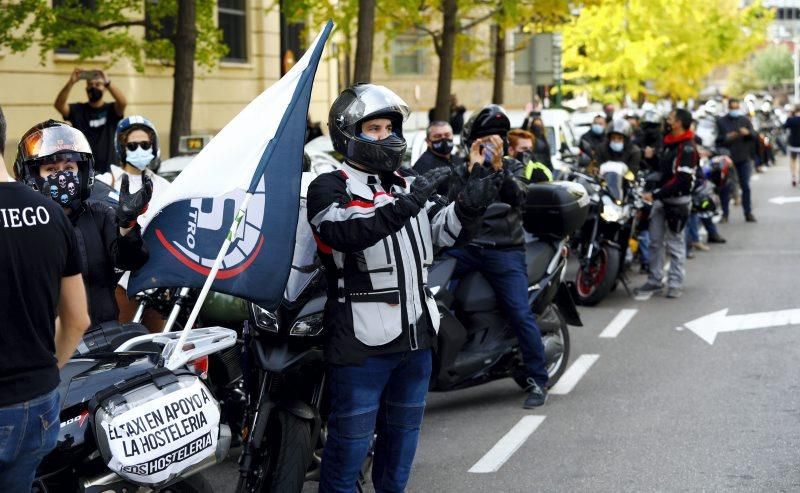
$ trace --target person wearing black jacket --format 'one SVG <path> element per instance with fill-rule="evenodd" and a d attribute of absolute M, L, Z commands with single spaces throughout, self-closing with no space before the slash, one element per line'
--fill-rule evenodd
<path fill-rule="evenodd" d="M 683 109 L 676 109 L 667 117 L 667 124 L 672 131 L 664 139 L 664 146 L 659 157 L 659 172 L 661 176 L 656 189 L 643 195 L 644 200 L 653 202 L 649 220 L 650 242 L 649 250 L 650 266 L 648 281 L 636 290 L 638 294 L 651 294 L 661 292 L 663 288 L 663 272 L 665 248 L 670 257 L 670 267 L 668 275 L 668 298 L 677 298 L 681 296 L 685 273 L 686 246 L 683 232 L 690 213 L 692 189 L 699 160 L 699 156 L 693 133 L 690 128 L 692 120 L 692 114 Z"/>
<path fill-rule="evenodd" d="M 414 170 L 417 174 L 424 174 L 434 169 L 441 167 L 449 169 L 456 167 L 463 164 L 463 158 L 452 153 L 454 147 L 453 138 L 454 136 L 452 127 L 449 123 L 442 121 L 434 121 L 428 127 L 426 131 L 426 138 L 427 150 L 421 155 L 413 166 Z M 437 193 L 447 197 L 448 189 L 448 184 L 444 181 L 437 190 Z"/>
<path fill-rule="evenodd" d="M 503 183 L 497 200 L 491 204 L 484 215 L 479 234 L 466 247 L 451 250 L 447 253 L 457 259 L 456 278 L 474 270 L 482 271 L 492 286 L 499 301 L 506 309 L 506 314 L 518 338 L 529 385 L 526 391 L 528 395 L 523 405 L 526 409 L 541 406 L 546 402 L 546 387 L 548 380 L 541 334 L 528 302 L 528 282 L 522 222 L 522 206 L 525 201 L 527 189 L 524 177 L 525 167 L 521 162 L 505 154 L 510 123 L 505 111 L 498 105 L 490 105 L 472 115 L 462 131 L 462 144 L 470 151 L 467 165 L 458 169 L 451 182 L 450 197 L 474 177 L 503 173 Z"/>
<path fill-rule="evenodd" d="M 579 161 L 581 166 L 587 166 L 593 162 L 597 163 L 597 153 L 605 141 L 606 137 L 605 133 L 607 123 L 605 117 L 598 114 L 593 119 L 590 130 L 583 134 L 579 140 L 580 156 Z"/>
<path fill-rule="evenodd" d="M 625 163 L 634 174 L 640 169 L 641 151 L 631 140 L 631 134 L 632 130 L 630 124 L 624 120 L 614 120 L 609 126 L 607 139 L 597 153 L 597 163 L 601 164 L 608 161 L 616 161 Z"/>
<path fill-rule="evenodd" d="M 432 352 L 440 319 L 436 302 L 426 286 L 427 269 L 433 261 L 434 249 L 466 241 L 474 231 L 487 204 L 493 200 L 502 179 L 500 175 L 471 180 L 449 205 L 433 196 L 437 188 L 452 172 L 440 166 L 421 176 L 412 171 L 398 172 L 407 145 L 401 129 L 409 110 L 405 102 L 386 87 L 359 83 L 342 92 L 332 105 L 329 116 L 329 129 L 334 148 L 346 158 L 340 169 L 318 176 L 309 186 L 307 198 L 308 218 L 326 274 L 328 295 L 323 322 L 329 334 L 325 349 L 330 406 L 327 437 L 321 467 L 320 492 L 353 493 L 375 433 L 372 478 L 376 491 L 405 491 L 415 454 L 432 367 Z"/>
<path fill-rule="evenodd" d="M 751 191 L 749 182 L 752 174 L 752 160 L 756 152 L 756 134 L 749 119 L 740 107 L 740 102 L 732 98 L 729 102 L 729 113 L 716 119 L 717 133 L 716 146 L 728 149 L 737 173 L 742 193 L 742 204 L 746 222 L 757 222 L 752 212 Z M 728 210 L 727 205 L 730 199 L 730 192 L 727 188 L 720 193 L 724 211 Z M 727 211 L 723 219 L 727 221 Z"/>
<path fill-rule="evenodd" d="M 35 190 L 49 197 L 61 206 L 74 227 L 81 261 L 80 265 L 86 290 L 92 327 L 104 322 L 117 321 L 119 313 L 115 297 L 115 289 L 120 275 L 114 269 L 121 271 L 138 269 L 148 260 L 149 254 L 135 220 L 146 208 L 152 192 L 152 184 L 149 179 L 143 179 L 143 188 L 134 194 L 129 193 L 127 175 L 123 179 L 116 210 L 102 202 L 88 201 L 93 183 L 93 156 L 87 140 L 79 130 L 61 122 L 50 120 L 33 127 L 21 138 L 14 167 L 17 178 Z"/>

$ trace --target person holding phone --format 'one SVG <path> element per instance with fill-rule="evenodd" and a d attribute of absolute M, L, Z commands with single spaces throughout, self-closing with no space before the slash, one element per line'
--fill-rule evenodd
<path fill-rule="evenodd" d="M 528 385 L 523 407 L 529 409 L 545 405 L 547 394 L 548 374 L 545 365 L 545 354 L 540 331 L 528 301 L 528 280 L 525 253 L 525 238 L 522 223 L 522 208 L 526 200 L 527 190 L 524 165 L 517 159 L 508 155 L 510 122 L 505 110 L 497 105 L 488 105 L 471 116 L 461 132 L 461 143 L 469 152 L 467 165 L 456 169 L 451 180 L 449 192 L 452 201 L 471 180 L 495 174 L 502 175 L 502 183 L 497 197 L 487 208 L 477 235 L 465 247 L 449 249 L 446 254 L 458 260 L 454 277 L 462 277 L 473 271 L 481 271 L 489 281 L 503 307 L 519 341 Z"/>
<path fill-rule="evenodd" d="M 85 135 L 90 144 L 95 161 L 95 171 L 99 174 L 108 172 L 111 163 L 115 162 L 114 137 L 117 125 L 123 117 L 127 102 L 125 96 L 119 88 L 115 86 L 102 70 L 84 70 L 80 68 L 75 68 L 66 84 L 59 93 L 55 102 L 54 106 L 64 118 Z M 67 104 L 71 88 L 80 80 L 86 80 L 87 102 Z M 114 99 L 113 103 L 104 102 L 103 98 L 106 91 L 110 93 Z"/>

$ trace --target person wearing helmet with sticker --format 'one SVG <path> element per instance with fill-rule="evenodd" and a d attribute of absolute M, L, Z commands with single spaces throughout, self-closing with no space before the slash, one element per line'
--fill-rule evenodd
<path fill-rule="evenodd" d="M 321 464 L 320 492 L 353 492 L 375 434 L 372 477 L 376 491 L 405 491 L 415 453 L 432 369 L 432 352 L 439 324 L 439 312 L 431 293 L 425 289 L 426 270 L 433 260 L 434 246 L 444 247 L 468 240 L 479 224 L 482 213 L 497 193 L 499 177 L 472 180 L 449 206 L 433 194 L 452 171 L 442 166 L 418 176 L 413 170 L 398 171 L 407 147 L 402 128 L 409 111 L 406 103 L 388 88 L 370 84 L 357 84 L 340 93 L 330 109 L 328 126 L 334 149 L 346 157 L 340 169 L 317 176 L 307 189 L 307 215 L 327 277 L 328 296 L 323 321 L 329 333 L 325 349 L 331 406 L 328 422 L 328 433 Z"/>
<path fill-rule="evenodd" d="M 545 365 L 545 356 L 541 333 L 528 303 L 528 284 L 524 232 L 522 225 L 522 208 L 526 200 L 527 186 L 524 176 L 525 167 L 519 160 L 507 155 L 507 137 L 510 130 L 510 122 L 504 109 L 497 105 L 489 105 L 472 115 L 462 130 L 462 144 L 469 152 L 468 164 L 458 170 L 451 181 L 450 196 L 476 175 L 481 176 L 493 173 L 502 173 L 503 181 L 497 200 L 488 207 L 479 233 L 466 247 L 448 250 L 448 254 L 458 260 L 455 276 L 459 277 L 476 270 L 481 271 L 492 286 L 498 299 L 505 307 L 511 324 L 519 341 L 528 384 L 527 395 L 522 407 L 529 408 L 537 407 L 545 404 L 548 375 Z"/>
<path fill-rule="evenodd" d="M 155 197 L 166 190 L 170 184 L 167 180 L 150 170 L 160 160 L 160 150 L 157 130 L 152 122 L 143 116 L 135 115 L 121 120 L 117 126 L 114 142 L 119 165 L 112 165 L 109 172 L 96 177 L 98 181 L 106 184 L 113 188 L 112 194 L 117 197 L 120 192 L 123 176 L 127 176 L 129 183 L 129 192 L 136 193 L 142 188 L 143 176 L 147 175 L 152 182 L 152 196 Z M 118 306 L 120 310 L 119 318 L 120 322 L 131 322 L 138 307 L 134 301 L 128 298 L 126 291 L 129 272 L 125 272 L 120 280 L 115 293 Z M 143 325 L 152 331 L 162 331 L 165 321 L 156 309 L 147 309 L 142 320 Z"/>
<path fill-rule="evenodd" d="M 610 161 L 624 162 L 633 173 L 637 173 L 640 167 L 641 151 L 638 146 L 632 143 L 631 138 L 632 130 L 630 124 L 625 120 L 619 119 L 613 121 L 608 127 L 608 131 L 607 138 L 603 145 L 598 149 L 597 160 L 600 164 Z"/>
<path fill-rule="evenodd" d="M 74 227 L 81 256 L 81 270 L 86 288 L 92 327 L 104 322 L 118 320 L 118 309 L 114 294 L 118 278 L 115 269 L 136 270 L 148 260 L 149 254 L 143 242 L 136 219 L 146 208 L 152 192 L 152 182 L 144 176 L 142 189 L 134 193 L 130 192 L 127 176 L 122 179 L 118 206 L 114 209 L 104 203 L 88 200 L 94 181 L 93 165 L 94 161 L 89 143 L 80 131 L 62 122 L 49 120 L 33 127 L 20 138 L 14 170 L 18 179 L 58 203 Z"/>

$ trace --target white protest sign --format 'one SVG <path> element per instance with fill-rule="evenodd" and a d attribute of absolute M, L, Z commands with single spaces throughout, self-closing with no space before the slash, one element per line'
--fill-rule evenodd
<path fill-rule="evenodd" d="M 193 384 L 185 388 L 142 404 L 102 423 L 112 456 L 108 465 L 111 470 L 132 481 L 143 484 L 157 484 L 165 481 L 204 459 L 215 452 L 219 431 L 220 415 L 218 405 L 208 389 L 197 379 Z"/>

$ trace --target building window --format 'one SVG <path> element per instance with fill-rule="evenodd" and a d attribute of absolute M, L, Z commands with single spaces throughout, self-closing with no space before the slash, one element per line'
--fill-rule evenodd
<path fill-rule="evenodd" d="M 423 50 L 419 45 L 419 36 L 414 34 L 397 36 L 392 45 L 392 72 L 397 75 L 412 74 L 424 74 L 424 55 Z"/>
<path fill-rule="evenodd" d="M 218 5 L 218 22 L 223 34 L 223 43 L 228 47 L 229 51 L 223 61 L 247 62 L 247 48 L 246 9 L 245 0 L 219 0 Z"/>
<path fill-rule="evenodd" d="M 69 7 L 78 9 L 81 8 L 88 10 L 94 10 L 96 7 L 96 0 L 53 0 L 53 8 L 64 7 Z M 77 50 L 75 48 L 75 43 L 71 41 L 55 48 L 54 52 L 57 54 L 77 54 Z"/>
<path fill-rule="evenodd" d="M 153 41 L 161 39 L 170 39 L 174 36 L 176 28 L 176 21 L 175 17 L 169 16 L 162 16 L 158 20 L 158 25 L 154 27 L 153 22 L 154 20 L 152 14 L 151 9 L 155 8 L 158 0 L 148 0 L 145 4 L 145 24 L 146 22 L 145 39 L 148 41 Z"/>

